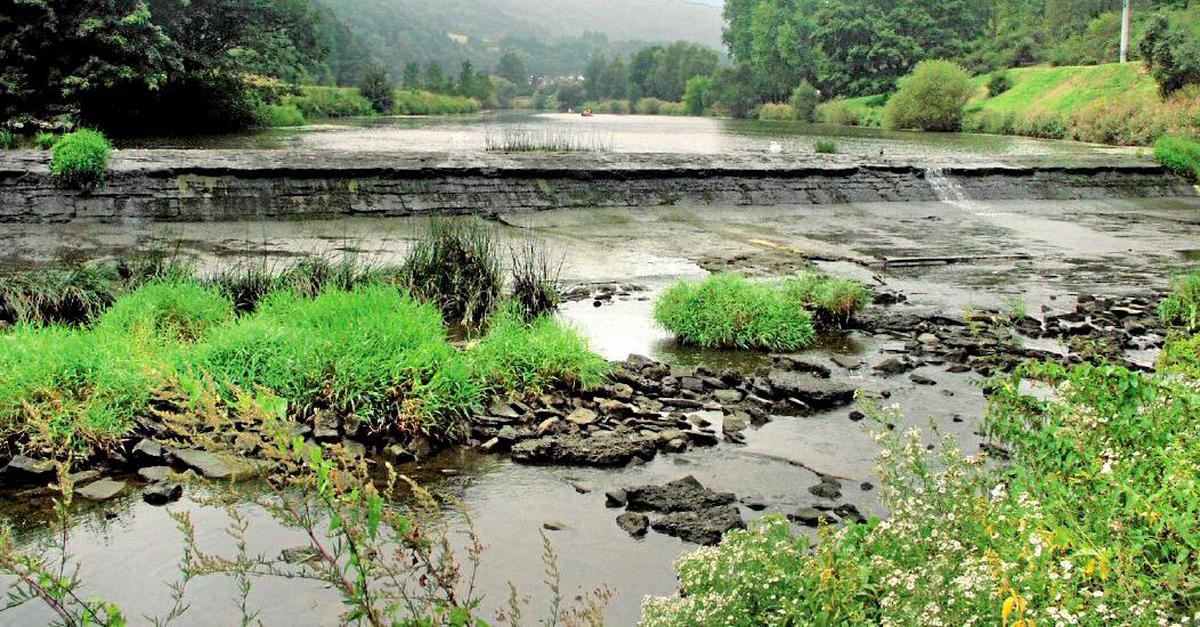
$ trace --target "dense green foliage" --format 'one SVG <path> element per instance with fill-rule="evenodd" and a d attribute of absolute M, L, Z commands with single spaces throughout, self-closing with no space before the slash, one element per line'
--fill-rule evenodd
<path fill-rule="evenodd" d="M 262 110 L 259 123 L 263 126 L 271 128 L 295 127 L 307 125 L 307 120 L 304 114 L 296 104 L 285 104 L 283 105 L 266 105 Z"/>
<path fill-rule="evenodd" d="M 1200 519 L 1198 515 L 1200 452 L 1200 395 L 1194 380 L 1132 372 L 1119 367 L 1083 365 L 1067 371 L 1058 366 L 1029 366 L 995 385 L 986 425 L 988 433 L 1011 448 L 1011 462 L 997 466 L 957 449 L 948 435 L 938 453 L 929 453 L 918 428 L 902 435 L 884 430 L 877 437 L 884 445 L 879 468 L 888 519 L 828 531 L 815 547 L 781 518 L 769 517 L 749 531 L 732 531 L 720 546 L 698 550 L 679 561 L 680 597 L 648 599 L 644 605 L 644 625 L 871 624 L 1184 624 L 1200 610 L 1200 559 Z M 1030 382 L 1053 386 L 1054 396 L 1028 394 Z M 886 413 L 883 422 L 899 418 Z"/>
<path fill-rule="evenodd" d="M 94 327 L 99 332 L 127 336 L 140 343 L 189 343 L 202 339 L 214 328 L 232 320 L 234 313 L 234 303 L 216 288 L 187 280 L 167 280 L 153 282 L 119 299 L 107 310 Z"/>
<path fill-rule="evenodd" d="M 900 88 L 889 100 L 884 110 L 884 126 L 895 129 L 916 129 L 930 131 L 957 131 L 961 128 L 965 106 L 975 89 L 970 77 L 964 69 L 953 63 L 945 61 L 923 61 L 916 66 L 912 74 L 901 81 Z"/>
<path fill-rule="evenodd" d="M 1159 312 L 1161 318 L 1166 325 L 1180 327 L 1187 332 L 1200 330 L 1200 271 L 1195 271 L 1178 277 L 1172 282 L 1171 290 L 1167 297 L 1160 303 Z"/>
<path fill-rule="evenodd" d="M 702 76 L 695 76 L 688 81 L 685 88 L 684 101 L 687 114 L 692 115 L 702 115 L 712 106 L 713 82 L 710 77 Z"/>
<path fill-rule="evenodd" d="M 395 86 L 390 77 L 387 68 L 380 65 L 373 65 L 367 69 L 359 86 L 359 90 L 362 95 L 371 105 L 374 111 L 385 114 L 389 114 L 393 111 L 395 104 Z"/>
<path fill-rule="evenodd" d="M 310 86 L 297 87 L 296 93 L 284 96 L 282 100 L 284 106 L 295 106 L 305 118 L 312 120 L 345 117 L 365 116 L 371 114 L 373 109 L 370 101 L 366 99 L 358 89 Z"/>
<path fill-rule="evenodd" d="M 584 71 L 585 98 L 592 101 L 615 100 L 629 100 L 636 103 L 640 98 L 651 97 L 675 103 L 684 99 L 688 82 L 695 77 L 712 75 L 718 64 L 717 52 L 696 44 L 680 41 L 667 46 L 654 46 L 640 50 L 627 62 L 623 56 L 617 55 L 610 60 L 601 55 L 593 58 Z"/>
<path fill-rule="evenodd" d="M 399 279 L 417 297 L 434 303 L 446 319 L 469 326 L 480 326 L 486 321 L 499 303 L 503 284 L 503 274 L 496 242 L 488 226 L 477 220 L 449 220 L 437 218 L 430 221 L 428 229 L 411 249 L 399 274 Z"/>
<path fill-rule="evenodd" d="M 426 91 L 401 90 L 396 93 L 394 113 L 401 115 L 446 115 L 475 113 L 481 110 L 482 106 L 478 100 L 468 97 L 433 93 Z"/>
<path fill-rule="evenodd" d="M 96 131 L 88 129 L 82 129 L 63 136 L 53 145 L 50 167 L 51 174 L 56 184 L 64 187 L 88 190 L 103 184 L 108 175 L 109 161 L 112 149 L 110 143 L 104 135 Z"/>
<path fill-rule="evenodd" d="M 820 320 L 831 323 L 844 324 L 871 302 L 871 295 L 866 286 L 856 280 L 828 276 L 813 272 L 805 272 L 785 281 L 783 285 L 784 295 L 786 299 L 813 312 Z M 830 149 L 822 150 L 819 142 L 816 152 L 827 153 L 836 153 L 836 144 Z"/>
<path fill-rule="evenodd" d="M 789 103 L 796 119 L 806 122 L 810 122 L 814 121 L 815 112 L 820 100 L 820 92 L 807 81 L 804 81 L 793 90 L 789 100 Z"/>
<path fill-rule="evenodd" d="M 698 283 L 680 282 L 666 290 L 655 303 L 654 319 L 682 342 L 708 348 L 733 348 L 779 350 L 795 350 L 810 345 L 816 338 L 811 313 L 784 297 L 780 288 L 769 284 L 753 283 L 735 275 L 717 275 Z"/>
<path fill-rule="evenodd" d="M 995 97 L 1000 95 L 1009 90 L 1012 86 L 1010 77 L 1006 68 L 1000 68 L 991 73 L 988 77 L 987 84 L 987 89 L 989 97 Z"/>
<path fill-rule="evenodd" d="M 1154 156 L 1157 161 L 1178 174 L 1194 181 L 1200 182 L 1200 139 L 1190 139 L 1182 137 L 1161 137 L 1154 143 Z"/>
<path fill-rule="evenodd" d="M 549 317 L 538 317 L 527 323 L 520 307 L 509 305 L 501 308 L 491 320 L 488 332 L 468 354 L 479 379 L 492 390 L 522 394 L 539 392 L 550 384 L 561 383 L 585 389 L 601 385 L 609 369 L 607 362 L 589 350 L 586 340 L 574 329 L 564 326 Z"/>
<path fill-rule="evenodd" d="M 1166 13 L 1160 13 L 1152 19 L 1140 45 L 1141 53 L 1164 94 L 1171 94 L 1190 84 L 1200 84 L 1200 5 L 1191 11 L 1181 12 L 1180 17 L 1173 21 Z"/>

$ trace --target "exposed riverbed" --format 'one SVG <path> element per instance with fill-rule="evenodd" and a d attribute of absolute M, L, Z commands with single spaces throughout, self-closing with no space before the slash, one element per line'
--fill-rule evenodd
<path fill-rule="evenodd" d="M 829 273 L 858 278 L 906 302 L 871 307 L 869 315 L 963 318 L 964 309 L 1001 310 L 1022 305 L 1035 319 L 1076 311 L 1079 294 L 1154 298 L 1174 273 L 1195 262 L 1200 242 L 1200 200 L 1193 198 L 1067 201 L 971 201 L 949 195 L 947 201 L 762 207 L 681 206 L 652 209 L 557 210 L 496 216 L 496 227 L 506 240 L 519 243 L 531 229 L 563 260 L 563 281 L 591 287 L 588 298 L 569 302 L 561 314 L 584 330 L 596 350 L 613 360 L 640 353 L 671 364 L 752 369 L 764 365 L 764 357 L 740 352 L 699 352 L 675 346 L 651 321 L 652 300 L 659 289 L 680 278 L 698 278 L 713 270 L 731 269 L 757 276 L 786 276 L 810 261 Z M 492 608 L 505 604 L 508 580 L 534 599 L 534 615 L 545 595 L 539 531 L 548 520 L 566 527 L 549 533 L 558 549 L 565 591 L 608 585 L 616 592 L 607 617 L 614 626 L 634 623 L 642 596 L 675 591 L 673 559 L 695 546 L 655 532 L 634 540 L 614 523 L 619 510 L 606 508 L 604 491 L 636 484 L 663 483 L 691 474 L 712 489 L 735 493 L 747 521 L 761 515 L 757 508 L 788 513 L 816 503 L 851 504 L 866 514 L 880 514 L 873 468 L 876 445 L 861 422 L 851 421 L 851 406 L 800 417 L 782 416 L 745 432 L 746 442 L 660 455 L 648 463 L 617 470 L 519 465 L 504 456 L 457 449 L 406 469 L 431 487 L 461 497 L 488 547 L 479 579 Z M 420 218 L 348 218 L 326 221 L 175 223 L 132 221 L 119 224 L 7 225 L 0 265 L 33 268 L 63 259 L 89 259 L 157 248 L 197 256 L 207 270 L 245 261 L 280 260 L 304 254 L 351 252 L 382 261 L 398 261 L 420 229 Z M 835 378 L 889 398 L 906 416 L 898 428 L 935 424 L 968 451 L 980 450 L 979 421 L 985 407 L 977 376 L 928 359 L 914 371 L 884 377 L 874 366 L 912 354 L 912 340 L 876 327 L 835 336 L 803 357 L 829 367 Z M 182 544 L 165 510 L 145 505 L 134 492 L 129 498 L 96 506 L 81 514 L 69 548 L 82 563 L 87 592 L 117 602 L 131 617 L 164 612 Z M 337 596 L 308 584 L 262 579 L 250 597 L 268 624 L 315 625 L 333 622 L 341 610 Z M 193 610 L 183 624 L 223 624 L 235 620 L 230 583 L 213 579 L 198 582 L 191 590 Z M 172 508 L 192 511 L 205 547 L 230 546 L 223 512 L 194 502 L 192 492 Z M 273 555 L 301 540 L 251 507 L 251 551 Z M 43 535 L 44 509 L 16 499 L 6 513 L 30 543 Z M 821 500 L 809 491 L 823 475 L 841 478 L 842 498 Z M 45 615 L 32 606 L 0 616 L 13 624 L 44 623 Z M 953 263 L 904 265 L 897 260 L 946 256 Z M 1026 347 L 1063 350 L 1053 338 L 1029 342 Z M 606 285 L 616 285 L 615 296 L 596 299 Z M 1152 347 L 1129 358 L 1153 360 Z"/>

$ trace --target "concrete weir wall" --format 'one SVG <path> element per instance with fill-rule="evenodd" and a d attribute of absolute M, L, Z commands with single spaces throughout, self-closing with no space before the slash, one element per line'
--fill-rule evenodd
<path fill-rule="evenodd" d="M 57 189 L 49 177 L 46 152 L 21 151 L 0 157 L 0 222 L 118 221 L 128 219 L 188 221 L 325 218 L 350 215 L 406 216 L 436 213 L 477 214 L 556 208 L 643 207 L 682 204 L 731 205 L 807 205 L 858 202 L 893 202 L 941 200 L 1064 199 L 1195 196 L 1197 190 L 1154 164 L 1098 162 L 1053 167 L 1013 164 L 923 164 L 855 161 L 848 158 L 713 157 L 685 155 L 482 155 L 366 154 L 283 151 L 205 151 L 125 150 L 115 155 L 109 180 L 100 188 L 87 193 Z"/>

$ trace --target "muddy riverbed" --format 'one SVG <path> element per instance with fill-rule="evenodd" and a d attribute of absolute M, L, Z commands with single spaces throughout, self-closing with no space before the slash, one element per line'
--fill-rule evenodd
<path fill-rule="evenodd" d="M 580 293 L 561 313 L 586 333 L 595 349 L 613 361 L 638 353 L 674 365 L 753 371 L 770 365 L 762 354 L 693 351 L 675 345 L 652 321 L 652 298 L 670 282 L 728 268 L 761 277 L 785 276 L 808 264 L 869 283 L 884 297 L 863 316 L 870 324 L 832 337 L 800 357 L 829 368 L 832 379 L 876 394 L 899 406 L 905 417 L 895 428 L 935 424 L 968 451 L 980 450 L 979 422 L 985 406 L 978 372 L 964 371 L 905 320 L 962 319 L 967 311 L 1024 309 L 1030 317 L 1076 328 L 1063 314 L 1104 309 L 1088 300 L 1094 295 L 1119 299 L 1121 309 L 1153 301 L 1173 274 L 1196 262 L 1200 241 L 1200 199 L 898 203 L 801 207 L 678 207 L 649 210 L 556 211 L 500 216 L 495 226 L 508 241 L 519 242 L 532 231 L 563 259 L 563 279 Z M 614 593 L 607 620 L 615 626 L 635 623 L 642 596 L 675 591 L 674 559 L 696 546 L 655 531 L 635 540 L 614 522 L 621 510 L 607 507 L 604 492 L 640 484 L 660 484 L 690 475 L 712 489 L 735 494 L 740 515 L 749 521 L 767 512 L 795 513 L 805 507 L 851 505 L 867 515 L 880 515 L 873 461 L 878 448 L 851 405 L 800 416 L 781 416 L 743 433 L 745 441 L 658 455 L 646 463 L 615 469 L 522 465 L 504 455 L 459 448 L 405 469 L 431 487 L 462 499 L 488 547 L 479 579 L 491 608 L 505 605 L 509 580 L 532 599 L 531 617 L 545 600 L 540 534 L 549 521 L 566 592 L 609 586 Z M 120 224 L 8 225 L 0 265 L 26 267 L 164 248 L 195 256 L 210 270 L 233 263 L 281 260 L 303 254 L 353 252 L 372 260 L 397 261 L 421 227 L 412 219 L 343 219 L 334 221 L 173 224 L 134 222 Z M 90 594 L 106 597 L 134 617 L 165 612 L 182 544 L 166 509 L 147 506 L 133 490 L 128 497 L 86 508 L 79 517 L 69 546 Z M 250 597 L 266 624 L 312 625 L 333 623 L 341 610 L 337 595 L 309 584 L 262 579 Z M 191 587 L 192 610 L 183 624 L 225 624 L 236 620 L 231 583 L 209 577 Z M 224 512 L 197 503 L 195 489 L 170 508 L 192 512 L 204 547 L 230 547 Z M 273 555 L 301 540 L 250 505 L 250 551 Z M 27 500 L 8 499 L 5 516 L 20 528 L 24 543 L 45 538 L 45 511 Z M 1125 346 L 1121 357 L 1144 364 L 1155 358 L 1153 331 L 1126 324 L 1127 336 L 1146 335 L 1137 348 Z M 1021 339 L 1024 349 L 1063 352 L 1068 344 L 1060 333 Z M 41 609 L 31 606 L 0 615 L 9 625 L 46 622 Z M 823 477 L 837 477 L 842 495 L 832 499 L 812 493 Z M 940 344 L 963 334 L 948 322 L 929 327 Z M 890 360 L 920 364 L 889 375 L 876 369 Z M 913 258 L 947 257 L 949 263 L 913 262 Z M 720 411 L 702 414 L 719 425 Z"/>

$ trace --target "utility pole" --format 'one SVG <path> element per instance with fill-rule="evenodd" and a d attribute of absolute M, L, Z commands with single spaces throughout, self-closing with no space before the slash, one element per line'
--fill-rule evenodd
<path fill-rule="evenodd" d="M 1122 26 L 1120 50 L 1120 62 L 1123 64 L 1128 62 L 1129 54 L 1129 45 L 1131 26 L 1131 0 L 1124 0 L 1123 5 Z"/>

